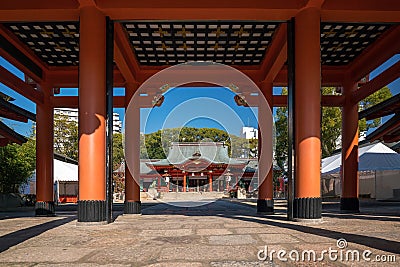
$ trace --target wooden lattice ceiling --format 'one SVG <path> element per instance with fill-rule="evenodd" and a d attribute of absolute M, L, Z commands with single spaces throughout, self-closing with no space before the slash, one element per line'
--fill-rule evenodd
<path fill-rule="evenodd" d="M 266 52 L 273 39 L 274 35 L 280 24 L 276 22 L 227 22 L 223 21 L 211 22 L 186 22 L 162 21 L 158 22 L 140 21 L 122 23 L 133 50 L 140 65 L 158 66 L 163 65 L 172 65 L 192 61 L 212 61 L 229 65 L 260 65 Z M 79 22 L 53 22 L 45 23 L 34 22 L 30 23 L 10 23 L 4 24 L 17 38 L 30 48 L 35 54 L 50 66 L 73 66 L 79 64 Z M 325 23 L 321 24 L 321 65 L 347 65 L 380 36 L 384 32 L 390 28 L 390 24 Z"/>

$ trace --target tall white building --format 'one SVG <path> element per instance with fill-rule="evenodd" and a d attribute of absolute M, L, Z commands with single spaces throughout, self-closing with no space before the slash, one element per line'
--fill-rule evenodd
<path fill-rule="evenodd" d="M 240 137 L 242 137 L 248 139 L 258 139 L 258 129 L 257 129 L 253 127 L 242 127 L 242 129 Z"/>
<path fill-rule="evenodd" d="M 58 109 L 54 109 L 54 114 L 62 115 L 66 115 L 68 118 L 68 120 L 78 122 L 78 109 L 70 108 L 56 108 Z M 114 112 L 113 115 L 113 133 L 121 133 L 122 131 L 122 122 L 119 117 L 119 114 Z"/>

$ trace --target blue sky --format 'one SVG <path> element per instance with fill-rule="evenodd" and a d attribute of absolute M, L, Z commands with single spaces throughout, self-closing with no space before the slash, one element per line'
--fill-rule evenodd
<path fill-rule="evenodd" d="M 204 127 L 210 127 L 222 129 L 232 134 L 239 135 L 242 126 L 251 126 L 257 128 L 257 108 L 250 108 L 236 105 L 234 98 L 235 94 L 230 89 L 219 87 L 198 87 L 196 88 L 185 87 L 181 88 L 173 88 L 169 90 L 164 94 L 165 100 L 161 107 L 156 107 L 152 109 L 142 109 L 141 114 L 141 131 L 147 133 L 153 132 L 163 128 L 173 128 L 186 126 L 199 128 Z"/>
<path fill-rule="evenodd" d="M 232 134 L 239 135 L 242 126 L 248 126 L 257 127 L 257 108 L 251 109 L 237 106 L 233 99 L 234 95 L 228 88 L 175 88 L 171 89 L 165 93 L 165 100 L 162 106 L 151 109 L 141 109 L 141 132 L 149 133 L 156 131 L 162 127 L 169 128 L 186 126 L 195 127 L 213 127 L 225 130 Z M 0 91 L 16 99 L 13 103 L 30 111 L 35 113 L 35 104 L 7 87 L 0 83 Z M 31 133 L 32 122 L 26 123 L 22 123 L 4 119 L 5 123 L 21 134 L 27 136 Z M 371 73 L 370 78 L 373 78 L 392 65 L 400 60 L 400 55 L 396 55 Z M 20 78 L 24 79 L 23 73 L 0 57 L 0 65 L 6 68 Z M 398 79 L 388 85 L 394 95 L 400 93 L 400 79 Z M 77 88 L 61 88 L 61 95 L 77 95 Z M 124 95 L 124 88 L 114 88 L 114 95 Z M 113 110 L 120 114 L 120 119 L 124 120 L 124 109 L 119 108 Z M 273 94 L 280 94 L 282 88 L 276 87 Z"/>

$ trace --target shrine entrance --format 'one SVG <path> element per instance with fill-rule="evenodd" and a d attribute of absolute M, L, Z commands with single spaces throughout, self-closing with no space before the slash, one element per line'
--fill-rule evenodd
<path fill-rule="evenodd" d="M 221 1 L 152 1 L 105 1 L 75 0 L 55 1 L 39 0 L 32 4 L 26 1 L 15 0 L 0 2 L 0 55 L 26 75 L 24 81 L 5 68 L 0 67 L 0 81 L 36 104 L 37 194 L 36 215 L 54 215 L 53 176 L 53 108 L 79 108 L 79 187 L 78 222 L 112 222 L 112 215 L 112 111 L 113 107 L 127 108 L 139 87 L 156 74 L 162 75 L 164 69 L 182 63 L 196 61 L 227 65 L 244 75 L 257 86 L 261 93 L 256 96 L 244 86 L 236 85 L 239 103 L 265 100 L 267 104 L 259 104 L 260 123 L 270 123 L 263 120 L 273 107 L 288 106 L 288 172 L 290 183 L 288 214 L 290 219 L 306 220 L 321 219 L 320 165 L 321 161 L 320 124 L 322 106 L 342 107 L 342 176 L 341 211 L 358 213 L 358 102 L 399 77 L 399 61 L 369 82 L 367 77 L 375 69 L 399 52 L 400 20 L 400 1 L 382 0 L 378 6 L 375 1 L 364 1 L 361 8 L 358 0 Z M 141 213 L 139 175 L 140 177 L 139 143 L 135 141 L 130 148 L 134 153 L 132 167 L 125 171 L 125 213 Z M 132 121 L 128 123 L 135 133 L 127 140 L 139 140 L 139 108 L 163 104 L 161 95 L 165 81 L 148 87 L 135 101 Z M 257 212 L 274 213 L 272 189 L 272 168 L 259 171 Z M 175 179 L 183 189 L 201 182 L 208 174 L 195 171 Z M 273 152 L 271 138 L 260 138 L 261 151 Z M 60 90 L 79 87 L 79 97 L 59 95 Z M 206 71 L 216 79 L 226 79 L 225 73 L 206 66 Z M 321 96 L 321 86 L 335 86 L 338 94 Z M 289 96 L 273 94 L 273 86 L 288 86 Z M 125 87 L 125 96 L 113 96 L 113 87 Z M 178 80 L 192 74 L 185 71 L 174 78 Z M 260 168 L 267 162 L 260 158 Z"/>

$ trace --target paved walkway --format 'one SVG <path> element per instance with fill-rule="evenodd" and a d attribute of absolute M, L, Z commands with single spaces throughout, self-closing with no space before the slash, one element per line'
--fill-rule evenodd
<path fill-rule="evenodd" d="M 398 266 L 400 259 L 400 210 L 399 203 L 363 203 L 362 213 L 355 215 L 342 215 L 337 213 L 337 202 L 324 205 L 324 223 L 316 224 L 297 223 L 286 221 L 283 203 L 276 203 L 277 213 L 272 216 L 258 216 L 252 203 L 238 203 L 222 200 L 205 205 L 194 207 L 178 207 L 166 204 L 144 204 L 143 216 L 127 215 L 119 215 L 113 224 L 98 226 L 82 226 L 76 224 L 76 212 L 67 210 L 56 217 L 49 218 L 25 217 L 12 218 L 12 213 L 0 213 L 0 266 L 146 266 L 322 266 L 387 266 L 389 263 L 367 262 L 361 258 L 364 250 L 371 250 L 372 254 L 366 258 L 374 261 L 377 255 L 385 257 L 395 255 L 397 262 L 390 265 Z M 318 261 L 322 251 L 330 248 L 339 252 L 331 254 L 333 258 L 343 253 L 343 260 L 348 250 L 358 250 L 362 261 L 330 261 L 327 253 L 323 261 Z M 269 254 L 273 251 L 284 250 L 288 253 L 279 259 L 276 254 L 272 254 L 273 261 L 263 260 L 265 245 Z M 307 260 L 310 249 L 316 252 L 316 261 L 301 261 L 302 253 Z M 337 248 L 337 241 L 343 237 L 347 242 L 347 247 L 342 249 Z M 295 262 L 288 257 L 295 258 L 299 252 L 299 261 Z M 32 215 L 27 211 L 16 215 Z M 182 206 L 192 203 L 178 203 Z"/>

